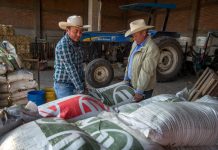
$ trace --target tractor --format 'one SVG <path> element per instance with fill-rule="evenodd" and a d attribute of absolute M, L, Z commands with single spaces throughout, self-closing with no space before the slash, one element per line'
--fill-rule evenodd
<path fill-rule="evenodd" d="M 97 88 L 107 86 L 113 80 L 114 74 L 113 69 L 111 64 L 118 62 L 123 63 L 128 58 L 129 52 L 131 48 L 132 38 L 124 36 L 124 32 L 90 32 L 86 31 L 83 35 L 81 40 L 84 46 L 87 50 L 86 58 L 86 62 L 90 62 L 89 63 L 86 68 L 85 74 L 87 83 L 93 87 Z M 173 4 L 147 3 L 136 3 L 132 4 L 120 6 L 120 9 L 128 11 L 132 10 L 145 12 L 148 16 L 147 23 L 150 26 L 153 16 L 157 10 L 162 9 L 166 10 L 165 17 L 163 22 L 162 31 L 150 30 L 148 32 L 149 34 L 154 40 L 159 47 L 161 51 L 160 59 L 159 60 L 157 70 L 157 80 L 162 82 L 174 80 L 180 71 L 183 63 L 183 50 L 180 44 L 176 39 L 180 37 L 180 34 L 176 32 L 167 32 L 166 28 L 170 12 L 171 9 L 175 9 L 177 5 Z"/>

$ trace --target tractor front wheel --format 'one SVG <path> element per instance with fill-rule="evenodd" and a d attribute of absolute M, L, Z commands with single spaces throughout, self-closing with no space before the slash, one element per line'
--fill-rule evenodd
<path fill-rule="evenodd" d="M 87 66 L 85 73 L 86 80 L 89 85 L 95 88 L 105 87 L 105 86 L 109 85 L 109 83 L 113 80 L 114 74 L 112 66 L 109 61 L 106 60 L 101 58 L 99 58 L 90 62 Z"/>

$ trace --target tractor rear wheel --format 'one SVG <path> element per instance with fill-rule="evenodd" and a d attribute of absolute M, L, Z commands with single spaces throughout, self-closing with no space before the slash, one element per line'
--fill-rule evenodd
<path fill-rule="evenodd" d="M 161 82 L 170 81 L 174 80 L 177 76 L 181 69 L 183 62 L 183 53 L 182 48 L 177 40 L 170 37 L 169 37 L 163 36 L 165 37 L 159 37 L 154 39 L 155 43 L 159 46 L 160 50 L 160 56 L 157 68 L 157 81 Z"/>

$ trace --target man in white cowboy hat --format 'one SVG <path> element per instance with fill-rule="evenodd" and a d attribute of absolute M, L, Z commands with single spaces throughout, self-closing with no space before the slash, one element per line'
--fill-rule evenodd
<path fill-rule="evenodd" d="M 83 28 L 87 28 L 88 26 L 89 25 L 84 26 L 83 24 L 82 17 L 74 15 L 69 17 L 68 17 L 66 22 L 62 21 L 63 22 L 59 22 L 59 27 L 64 30 L 66 31 L 66 33 L 60 40 L 57 44 L 55 51 L 55 64 L 54 69 L 55 67 L 54 80 L 54 88 L 58 99 L 59 98 L 65 97 L 67 96 L 82 93 L 84 92 L 84 75 L 83 68 L 84 52 L 80 45 L 79 41 L 82 35 Z"/>
<path fill-rule="evenodd" d="M 132 45 L 132 46 L 128 60 L 128 64 L 126 68 L 124 79 L 124 81 L 126 81 L 134 88 L 135 92 L 135 93 L 134 97 L 135 101 L 140 101 L 144 99 L 146 99 L 152 96 L 153 89 L 156 82 L 156 69 L 160 53 L 158 47 L 151 38 L 148 34 L 147 30 L 153 27 L 154 26 L 150 26 L 146 25 L 144 19 L 139 19 L 130 23 L 130 28 L 125 34 L 126 37 L 132 35 L 134 41 Z"/>

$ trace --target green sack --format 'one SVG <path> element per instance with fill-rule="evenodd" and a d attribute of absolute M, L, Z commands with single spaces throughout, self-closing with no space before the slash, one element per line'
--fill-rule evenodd
<path fill-rule="evenodd" d="M 103 103 L 109 106 L 117 105 L 117 104 L 121 105 L 133 102 L 134 89 L 126 84 L 125 82 L 120 82 L 115 84 L 114 84 L 107 87 L 102 88 L 90 89 L 89 91 L 90 95 L 91 95 L 96 98 L 101 100 Z"/>
<path fill-rule="evenodd" d="M 59 118 L 42 118 L 44 119 L 39 119 L 23 125 L 11 131 L 1 139 L 0 144 L 0 149 L 9 150 L 25 150 L 23 149 L 30 150 L 40 150 L 49 149 L 53 150 L 66 149 L 70 149 L 74 150 L 78 149 L 83 150 L 97 150 L 101 149 L 101 146 L 93 139 L 87 134 L 80 130 L 78 127 L 74 126 Z"/>
<path fill-rule="evenodd" d="M 14 56 L 13 56 L 9 54 L 8 59 L 13 66 L 15 70 L 21 69 L 20 68 Z"/>
<path fill-rule="evenodd" d="M 2 54 L 0 54 L 0 58 L 4 63 L 7 69 L 7 71 L 11 71 L 10 72 L 14 71 L 14 67 L 8 59 L 7 56 L 6 56 Z"/>
<path fill-rule="evenodd" d="M 117 118 L 116 113 L 107 112 L 103 112 L 97 117 L 93 117 L 83 120 L 75 122 L 78 126 L 80 128 L 90 135 L 100 144 L 105 148 L 108 150 L 122 150 L 120 149 L 133 150 L 162 150 L 161 146 L 147 139 L 143 135 L 139 133 L 134 131 L 124 124 Z"/>

